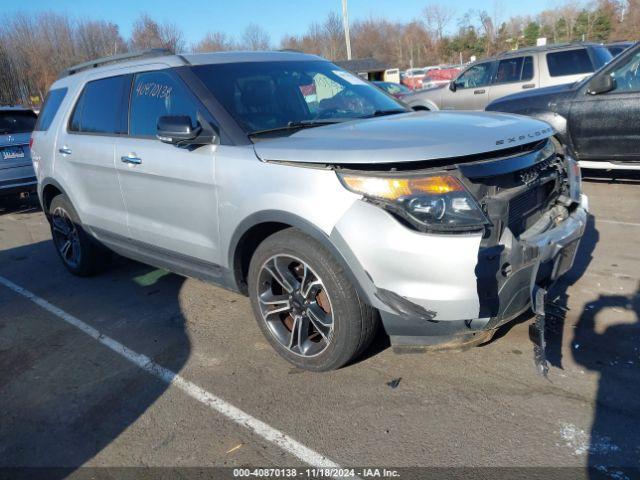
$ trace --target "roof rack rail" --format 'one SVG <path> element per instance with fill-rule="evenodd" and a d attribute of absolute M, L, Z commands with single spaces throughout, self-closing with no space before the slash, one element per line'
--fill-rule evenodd
<path fill-rule="evenodd" d="M 506 50 L 499 53 L 494 56 L 498 57 L 505 56 L 516 54 L 539 51 L 549 50 L 560 49 L 577 45 L 594 45 L 594 42 L 586 41 L 573 41 L 569 42 L 564 42 L 560 43 L 543 45 L 539 46 L 528 46 L 513 50 Z"/>
<path fill-rule="evenodd" d="M 75 65 L 66 69 L 61 72 L 58 78 L 61 78 L 72 75 L 81 71 L 101 66 L 107 64 L 120 62 L 139 58 L 152 57 L 156 57 L 174 55 L 174 53 L 168 49 L 164 48 L 155 48 L 147 50 L 116 55 L 100 58 Z"/>

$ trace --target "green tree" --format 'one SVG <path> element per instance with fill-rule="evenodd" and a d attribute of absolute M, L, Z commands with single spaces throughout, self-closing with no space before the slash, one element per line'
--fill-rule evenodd
<path fill-rule="evenodd" d="M 536 40 L 540 37 L 541 31 L 539 24 L 535 22 L 529 22 L 524 29 L 523 33 L 524 37 L 524 45 L 529 46 L 536 45 Z"/>

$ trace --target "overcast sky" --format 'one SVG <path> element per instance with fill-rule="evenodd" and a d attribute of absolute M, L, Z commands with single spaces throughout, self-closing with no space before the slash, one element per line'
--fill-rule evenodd
<path fill-rule="evenodd" d="M 323 20 L 330 11 L 341 12 L 341 0 L 144 0 L 30 0 L 24 1 L 0 0 L 0 13 L 11 13 L 17 10 L 31 12 L 51 10 L 81 18 L 104 19 L 119 24 L 123 36 L 128 37 L 134 20 L 144 11 L 157 20 L 174 22 L 182 29 L 188 44 L 197 41 L 208 31 L 222 31 L 232 36 L 240 37 L 245 27 L 252 22 L 261 26 L 270 34 L 272 42 L 277 45 L 285 34 L 302 34 L 310 23 Z M 383 18 L 393 21 L 408 21 L 420 16 L 423 9 L 430 2 L 423 0 L 348 0 L 350 21 L 372 17 Z M 492 16 L 498 5 L 499 19 L 504 20 L 513 15 L 524 14 L 534 14 L 557 3 L 549 0 L 445 0 L 441 2 L 455 8 L 459 17 L 470 9 L 485 10 Z M 450 29 L 456 28 L 456 20 L 450 24 Z"/>

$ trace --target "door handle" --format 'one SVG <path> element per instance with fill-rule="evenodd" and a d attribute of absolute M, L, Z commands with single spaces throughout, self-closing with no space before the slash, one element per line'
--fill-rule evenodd
<path fill-rule="evenodd" d="M 478 90 L 474 90 L 473 94 L 483 94 L 487 91 L 484 89 L 480 89 Z"/>
<path fill-rule="evenodd" d="M 142 159 L 141 159 L 133 154 L 129 154 L 126 156 L 122 156 L 121 158 L 121 162 L 131 164 L 138 165 L 142 163 Z"/>
<path fill-rule="evenodd" d="M 522 87 L 522 89 L 528 89 L 535 88 L 535 84 L 524 84 Z"/>
<path fill-rule="evenodd" d="M 59 153 L 61 153 L 63 155 L 71 155 L 72 151 L 68 146 L 65 145 L 60 148 L 59 149 Z"/>

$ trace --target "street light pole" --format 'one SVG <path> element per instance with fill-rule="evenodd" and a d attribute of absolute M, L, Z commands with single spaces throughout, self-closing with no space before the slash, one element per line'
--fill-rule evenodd
<path fill-rule="evenodd" d="M 349 27 L 347 0 L 342 0 L 343 25 L 344 27 L 345 38 L 347 53 L 347 60 L 351 60 L 352 56 L 351 55 L 351 47 Z"/>

